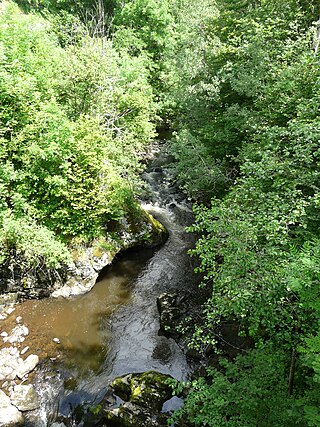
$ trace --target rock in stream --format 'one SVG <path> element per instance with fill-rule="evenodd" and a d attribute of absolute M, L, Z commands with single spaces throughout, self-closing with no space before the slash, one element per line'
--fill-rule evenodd
<path fill-rule="evenodd" d="M 113 381 L 106 395 L 99 405 L 89 410 L 89 414 L 85 417 L 84 425 L 94 425 L 116 427 L 155 427 L 165 425 L 164 420 L 165 416 L 161 411 L 165 402 L 172 397 L 172 389 L 168 383 L 172 376 L 153 371 L 147 371 L 149 372 L 130 374 L 118 377 Z"/>

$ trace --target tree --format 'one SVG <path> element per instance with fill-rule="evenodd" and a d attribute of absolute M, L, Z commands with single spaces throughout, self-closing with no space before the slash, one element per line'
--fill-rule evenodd
<path fill-rule="evenodd" d="M 140 189 L 139 174 L 141 167 L 139 161 L 142 150 L 154 135 L 155 123 L 155 112 L 152 88 L 148 82 L 149 72 L 141 58 L 132 58 L 124 52 L 120 54 L 106 38 L 90 37 L 86 31 L 78 34 L 79 38 L 62 44 L 51 14 L 42 17 L 34 13 L 25 14 L 13 3 L 5 2 L 0 14 L 0 53 L 1 61 L 0 76 L 0 121 L 1 125 L 0 154 L 0 221 L 3 231 L 0 237 L 1 259 L 5 265 L 14 260 L 18 251 L 28 261 L 24 264 L 26 271 L 28 262 L 60 266 L 71 259 L 66 245 L 71 246 L 73 239 L 85 243 L 106 233 L 109 223 L 138 213 L 136 197 Z"/>
<path fill-rule="evenodd" d="M 222 338 L 220 325 L 226 320 L 236 322 L 240 333 L 252 337 L 254 349 L 218 370 L 210 372 L 208 378 L 196 382 L 185 410 L 198 425 L 317 425 L 317 356 L 316 352 L 319 321 L 319 278 L 316 270 L 319 232 L 318 198 L 319 190 L 318 145 L 319 137 L 319 120 L 313 106 L 317 105 L 318 59 L 314 55 L 313 44 L 315 4 L 305 4 L 294 0 L 289 2 L 218 1 L 218 11 L 208 21 L 201 39 L 206 48 L 195 78 L 185 80 L 183 84 L 191 90 L 213 82 L 211 97 L 204 91 L 193 90 L 196 98 L 188 97 L 194 107 L 185 111 L 183 97 L 179 104 L 182 115 L 174 148 L 177 163 L 174 167 L 188 192 L 205 203 L 195 207 L 196 223 L 191 229 L 200 236 L 192 253 L 200 259 L 199 271 L 204 275 L 203 284 L 211 294 L 204 307 L 201 322 L 196 326 L 192 344 L 201 349 L 216 346 Z M 270 394 L 264 396 L 266 409 L 261 408 L 261 419 L 255 414 L 256 400 L 262 396 L 258 381 L 253 379 L 248 388 L 254 392 L 244 403 L 241 390 L 246 384 L 246 362 L 259 372 L 263 358 L 266 362 L 276 354 L 280 358 L 272 370 L 284 379 L 279 390 L 272 382 L 273 372 L 268 374 L 271 382 Z M 277 410 L 281 401 L 288 410 L 282 419 Z M 204 410 L 196 411 L 202 401 Z"/>

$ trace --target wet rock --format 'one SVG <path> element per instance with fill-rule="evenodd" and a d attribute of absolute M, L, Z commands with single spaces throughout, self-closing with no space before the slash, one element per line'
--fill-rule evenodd
<path fill-rule="evenodd" d="M 163 334 L 169 336 L 180 336 L 179 332 L 177 331 L 177 327 L 180 321 L 186 313 L 186 305 L 182 296 L 182 298 L 175 293 L 164 293 L 157 298 L 157 305 L 160 316 L 160 329 Z"/>
<path fill-rule="evenodd" d="M 34 370 L 34 369 L 37 365 L 39 362 L 39 357 L 36 355 L 29 355 L 26 360 L 21 363 L 18 368 L 16 372 L 16 375 L 21 379 L 27 374 Z"/>
<path fill-rule="evenodd" d="M 147 211 L 143 211 L 142 220 L 144 227 L 142 227 L 143 231 L 140 238 L 143 246 L 148 247 L 156 247 L 165 243 L 169 236 L 169 233 L 165 226 L 157 220 L 149 213 Z"/>
<path fill-rule="evenodd" d="M 111 386 L 113 389 L 115 394 L 125 401 L 129 401 L 130 400 L 131 392 L 131 384 L 132 374 L 130 374 L 125 376 L 116 378 L 112 383 Z"/>
<path fill-rule="evenodd" d="M 129 402 L 126 402 L 118 408 L 113 409 L 107 412 L 105 417 L 110 427 L 138 427 L 136 426 L 145 427 L 149 427 L 159 425 L 153 421 L 152 416 L 148 413 L 142 408 Z"/>
<path fill-rule="evenodd" d="M 168 383 L 168 379 L 172 379 L 171 375 L 167 375 L 153 371 L 149 371 L 144 373 L 130 374 L 116 378 L 111 385 L 106 395 L 100 404 L 90 410 L 90 414 L 86 414 L 85 425 L 100 426 L 107 425 L 111 427 L 152 427 L 163 426 L 162 422 L 163 418 L 160 412 L 165 401 L 172 397 L 172 390 Z M 157 421 L 158 417 L 161 421 Z"/>
<path fill-rule="evenodd" d="M 85 407 L 82 404 L 74 409 L 72 415 L 72 419 L 77 423 L 83 425 L 87 427 L 94 426 L 105 426 L 106 420 L 106 414 L 108 414 L 110 410 L 114 409 L 119 406 L 119 404 L 124 402 L 113 394 L 113 390 L 109 387 L 107 393 L 101 402 L 95 406 Z M 110 422 L 106 425 L 110 426 Z"/>
<path fill-rule="evenodd" d="M 160 411 L 165 401 L 172 397 L 172 388 L 168 385 L 167 380 L 173 377 L 154 371 L 150 371 L 139 374 L 131 374 L 121 377 L 116 378 L 110 386 L 114 389 L 114 393 L 122 399 L 131 403 L 147 409 L 152 412 Z"/>
<path fill-rule="evenodd" d="M 9 427 L 11 427 L 22 426 L 24 422 L 24 419 L 20 411 L 14 406 L 12 404 L 9 397 L 1 390 L 0 391 L 0 426 Z"/>
<path fill-rule="evenodd" d="M 75 390 L 78 384 L 78 382 L 76 378 L 72 376 L 69 376 L 71 377 L 65 379 L 64 382 L 64 388 L 67 390 Z"/>
<path fill-rule="evenodd" d="M 13 405 L 17 407 L 21 411 L 28 411 L 36 409 L 39 407 L 39 403 L 37 394 L 34 389 L 32 385 L 16 385 L 13 390 L 12 395 L 11 393 L 10 399 Z"/>
<path fill-rule="evenodd" d="M 162 408 L 162 413 L 166 413 L 175 411 L 179 409 L 183 406 L 184 402 L 184 401 L 181 397 L 175 396 L 173 396 L 173 397 L 165 402 Z"/>
<path fill-rule="evenodd" d="M 164 403 L 168 398 L 172 396 L 172 390 L 167 383 L 168 378 L 172 378 L 173 377 L 155 372 L 148 372 L 136 377 L 134 376 L 132 380 L 131 387 L 132 392 L 131 395 L 131 403 L 144 407 L 152 411 L 160 411 Z"/>

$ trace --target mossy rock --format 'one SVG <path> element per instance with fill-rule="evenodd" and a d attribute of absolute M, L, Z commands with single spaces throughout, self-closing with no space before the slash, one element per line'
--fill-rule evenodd
<path fill-rule="evenodd" d="M 128 222 L 129 229 L 127 231 L 133 236 L 135 241 L 146 247 L 154 247 L 158 246 L 162 244 L 168 239 L 169 233 L 165 226 L 144 209 L 140 208 L 139 215 L 131 216 L 127 218 Z"/>
<path fill-rule="evenodd" d="M 153 371 L 143 373 L 138 376 L 133 376 L 131 383 L 131 397 L 130 402 L 138 405 L 160 411 L 165 401 L 172 397 L 172 390 L 167 381 L 171 376 L 160 373 Z"/>
<path fill-rule="evenodd" d="M 108 422 L 105 425 L 112 427 L 149 427 L 154 426 L 151 415 L 143 408 L 136 405 L 131 404 L 130 402 L 126 402 L 118 408 L 108 411 L 105 416 L 105 420 Z"/>
<path fill-rule="evenodd" d="M 164 374 L 154 371 L 139 373 L 125 375 L 121 377 L 117 377 L 111 384 L 107 394 L 97 407 L 91 408 L 83 419 L 85 426 L 118 427 L 160 427 L 166 424 L 167 415 L 160 413 L 164 403 L 166 401 L 172 397 L 172 389 L 168 384 L 168 380 L 173 378 L 169 375 Z M 124 402 L 119 405 L 116 401 L 116 396 L 120 397 Z"/>
<path fill-rule="evenodd" d="M 154 371 L 149 371 L 138 374 L 131 374 L 121 377 L 115 379 L 111 386 L 114 389 L 114 393 L 124 400 L 133 404 L 150 410 L 151 412 L 160 411 L 165 401 L 172 397 L 172 389 L 168 384 L 168 380 L 173 378 L 169 375 L 164 374 Z"/>
<path fill-rule="evenodd" d="M 130 400 L 131 392 L 131 375 L 132 374 L 121 377 L 117 377 L 111 384 L 112 389 L 113 388 L 115 394 L 125 401 L 129 401 Z"/>
<path fill-rule="evenodd" d="M 142 210 L 143 213 L 151 227 L 151 231 L 149 236 L 148 237 L 147 242 L 151 246 L 156 246 L 162 244 L 168 239 L 169 235 L 169 233 L 165 226 L 159 221 L 146 211 Z"/>

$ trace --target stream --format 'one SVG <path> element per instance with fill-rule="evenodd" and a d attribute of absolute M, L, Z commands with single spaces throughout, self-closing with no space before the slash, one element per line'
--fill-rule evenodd
<path fill-rule="evenodd" d="M 33 379 L 36 389 L 40 396 L 40 409 L 29 413 L 26 418 L 26 426 L 45 427 L 64 417 L 70 421 L 74 409 L 79 405 L 95 405 L 104 395 L 110 382 L 117 376 L 129 373 L 154 370 L 169 374 L 178 379 L 185 379 L 191 369 L 185 357 L 185 353 L 174 340 L 159 334 L 159 316 L 156 303 L 157 296 L 169 291 L 186 292 L 196 288 L 198 279 L 193 272 L 194 268 L 193 261 L 186 252 L 194 245 L 194 237 L 185 231 L 185 227 L 192 222 L 193 217 L 190 205 L 174 184 L 165 164 L 169 163 L 165 144 L 159 144 L 158 151 L 143 177 L 146 184 L 146 193 L 141 201 L 144 208 L 165 225 L 169 232 L 169 238 L 162 247 L 155 249 L 141 249 L 129 250 L 117 257 L 113 264 L 103 271 L 93 289 L 84 295 L 67 299 L 58 299 L 50 298 L 34 301 L 27 301 L 17 306 L 15 316 L 20 315 L 30 331 L 31 348 L 43 361 Z"/>

